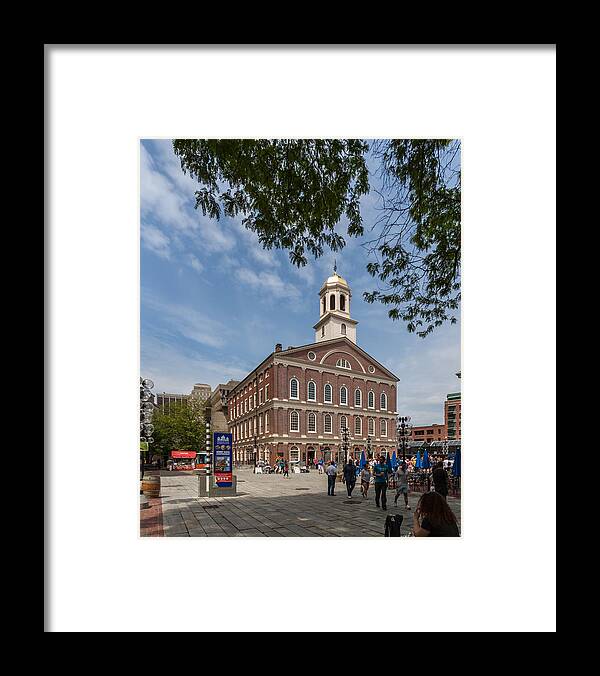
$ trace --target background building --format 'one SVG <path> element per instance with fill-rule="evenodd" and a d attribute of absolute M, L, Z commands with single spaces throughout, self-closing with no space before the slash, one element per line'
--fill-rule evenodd
<path fill-rule="evenodd" d="M 428 442 L 439 441 L 443 441 L 446 437 L 446 426 L 442 424 L 434 424 L 426 426 L 414 426 L 410 431 L 410 441 L 424 441 Z"/>
<path fill-rule="evenodd" d="M 395 449 L 396 385 L 399 379 L 356 344 L 356 322 L 350 318 L 350 288 L 343 278 L 335 274 L 326 280 L 319 294 L 320 320 L 315 326 L 315 343 L 284 349 L 277 343 L 274 351 L 230 392 L 228 423 L 233 436 L 235 463 L 263 460 L 273 463 L 278 457 L 290 461 L 310 462 L 317 458 L 342 460 L 343 456 L 341 428 L 348 427 L 349 455 L 358 458 L 362 450 L 370 447 L 372 454 Z"/>
<path fill-rule="evenodd" d="M 200 402 L 204 402 L 208 400 L 211 396 L 211 386 L 207 384 L 198 383 L 194 385 L 194 386 L 189 396 L 194 399 Z"/>
<path fill-rule="evenodd" d="M 228 400 L 229 394 L 234 387 L 240 383 L 236 380 L 231 380 L 224 384 L 219 384 L 212 393 L 206 402 L 205 413 L 206 420 L 210 422 L 210 428 L 212 432 L 229 432 L 229 427 L 227 418 L 228 414 Z"/>
<path fill-rule="evenodd" d="M 182 394 L 166 393 L 165 392 L 156 395 L 156 405 L 162 413 L 169 414 L 172 406 L 179 406 L 187 403 L 189 395 Z"/>
<path fill-rule="evenodd" d="M 164 413 L 169 414 L 172 406 L 186 404 L 190 400 L 198 401 L 202 404 L 210 398 L 211 394 L 211 385 L 199 383 L 195 384 L 190 394 L 168 393 L 164 392 L 156 395 L 156 406 Z"/>
<path fill-rule="evenodd" d="M 448 394 L 444 406 L 444 415 L 445 425 L 447 429 L 447 436 L 449 440 L 461 440 L 461 392 Z"/>

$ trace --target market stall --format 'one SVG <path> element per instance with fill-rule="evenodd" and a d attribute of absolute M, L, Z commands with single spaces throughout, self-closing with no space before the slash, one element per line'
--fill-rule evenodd
<path fill-rule="evenodd" d="M 190 450 L 172 450 L 170 453 L 170 458 L 167 464 L 167 469 L 174 471 L 193 470 L 195 467 L 197 452 Z"/>

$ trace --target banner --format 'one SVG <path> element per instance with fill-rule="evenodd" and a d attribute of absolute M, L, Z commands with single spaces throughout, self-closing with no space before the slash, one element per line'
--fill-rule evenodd
<path fill-rule="evenodd" d="M 214 471 L 216 484 L 220 487 L 228 487 L 232 486 L 232 433 L 213 432 L 213 438 L 214 460 Z"/>

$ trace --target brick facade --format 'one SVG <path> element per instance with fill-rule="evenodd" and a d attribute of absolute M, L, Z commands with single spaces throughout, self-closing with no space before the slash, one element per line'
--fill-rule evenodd
<path fill-rule="evenodd" d="M 230 392 L 228 424 L 234 437 L 234 461 L 239 464 L 264 459 L 273 464 L 278 456 L 288 460 L 306 461 L 315 458 L 338 458 L 343 454 L 339 418 L 346 416 L 349 433 L 349 454 L 353 455 L 367 449 L 367 435 L 371 437 L 370 442 L 371 452 L 392 451 L 395 446 L 396 385 L 399 379 L 345 337 L 285 350 L 277 349 Z M 298 413 L 298 431 L 290 429 L 291 411 Z M 309 414 L 314 414 L 316 419 L 316 432 L 308 432 Z M 297 380 L 297 398 L 291 397 L 290 384 L 293 378 Z M 341 403 L 340 390 L 343 386 L 347 388 L 347 405 Z M 325 401 L 325 385 L 331 385 L 331 402 Z M 314 383 L 315 401 L 309 398 L 309 382 Z M 358 416 L 363 423 L 360 433 L 356 432 L 355 421 Z M 355 406 L 355 392 L 358 388 L 361 394 L 360 406 Z M 331 416 L 331 433 L 325 430 L 326 416 Z M 382 435 L 382 420 L 387 424 L 387 435 Z M 373 434 L 369 435 L 369 418 L 373 419 Z M 265 399 L 265 385 L 269 386 L 268 399 Z M 381 401 L 381 394 L 386 394 L 386 401 Z M 374 394 L 369 403 L 369 392 Z M 262 389 L 262 404 L 259 394 Z M 264 424 L 268 418 L 268 429 Z M 260 422 L 262 416 L 262 433 Z"/>

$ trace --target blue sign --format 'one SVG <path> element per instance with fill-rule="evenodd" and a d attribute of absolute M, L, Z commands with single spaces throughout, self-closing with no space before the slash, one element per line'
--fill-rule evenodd
<path fill-rule="evenodd" d="M 232 465 L 232 433 L 213 432 L 214 469 L 215 479 L 217 486 L 222 487 L 231 487 L 233 482 Z"/>

